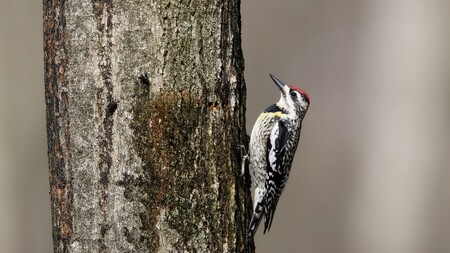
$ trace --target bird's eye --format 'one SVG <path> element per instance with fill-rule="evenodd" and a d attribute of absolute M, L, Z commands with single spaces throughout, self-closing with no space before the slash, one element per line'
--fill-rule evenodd
<path fill-rule="evenodd" d="M 290 93 L 290 95 L 294 98 L 298 97 L 297 96 L 296 92 L 292 90 Z"/>

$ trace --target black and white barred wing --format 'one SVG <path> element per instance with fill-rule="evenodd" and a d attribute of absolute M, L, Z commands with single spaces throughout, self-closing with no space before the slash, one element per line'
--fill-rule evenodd
<path fill-rule="evenodd" d="M 265 188 L 266 189 L 265 202 L 265 224 L 264 233 L 270 230 L 277 204 L 288 178 L 289 172 L 287 168 L 285 168 L 285 159 L 287 159 L 286 152 L 288 152 L 288 145 L 291 141 L 291 135 L 284 120 L 279 120 L 274 126 L 267 141 L 268 148 L 267 159 L 267 176 Z"/>

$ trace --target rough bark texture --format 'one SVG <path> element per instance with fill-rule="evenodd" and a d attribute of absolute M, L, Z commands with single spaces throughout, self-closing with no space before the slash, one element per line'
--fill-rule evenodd
<path fill-rule="evenodd" d="M 54 252 L 245 252 L 253 243 L 246 244 L 245 236 L 251 209 L 250 185 L 248 175 L 240 176 L 242 156 L 247 142 L 245 127 L 245 90 L 240 32 L 240 0 L 171 1 L 44 0 L 45 87 L 46 91 L 50 191 L 52 209 Z M 148 78 L 138 76 L 145 72 Z"/>

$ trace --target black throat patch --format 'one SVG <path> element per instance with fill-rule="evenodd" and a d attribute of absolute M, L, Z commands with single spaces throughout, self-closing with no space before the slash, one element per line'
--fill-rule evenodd
<path fill-rule="evenodd" d="M 275 104 L 273 104 L 271 105 L 264 110 L 265 113 L 274 112 L 276 112 L 287 113 L 287 112 Z"/>

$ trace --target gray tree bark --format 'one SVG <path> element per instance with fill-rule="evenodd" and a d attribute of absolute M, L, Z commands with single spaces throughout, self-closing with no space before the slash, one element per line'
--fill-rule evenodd
<path fill-rule="evenodd" d="M 54 252 L 236 252 L 253 251 L 253 242 L 245 243 L 246 231 L 251 211 L 250 184 L 248 174 L 240 176 L 243 149 L 241 145 L 246 146 L 245 113 L 246 90 L 243 76 L 244 64 L 241 48 L 240 0 L 159 1 L 103 0 L 44 0 L 44 49 L 50 191 L 53 229 Z"/>

